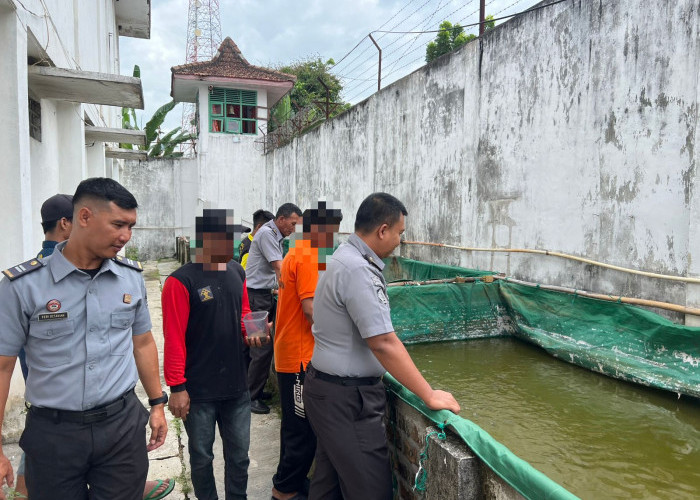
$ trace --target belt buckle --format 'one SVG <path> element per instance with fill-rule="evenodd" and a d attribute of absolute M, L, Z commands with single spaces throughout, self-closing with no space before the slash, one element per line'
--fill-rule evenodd
<path fill-rule="evenodd" d="M 108 411 L 105 409 L 100 411 L 92 412 L 83 416 L 83 423 L 86 424 L 98 422 L 108 417 Z"/>

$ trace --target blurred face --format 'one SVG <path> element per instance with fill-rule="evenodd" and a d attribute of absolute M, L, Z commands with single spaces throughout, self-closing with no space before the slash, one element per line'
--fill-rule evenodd
<path fill-rule="evenodd" d="M 400 243 L 401 237 L 405 230 L 405 216 L 401 213 L 399 220 L 391 226 L 384 224 L 380 226 L 377 233 L 379 241 L 377 255 L 381 258 L 385 258 L 389 256 Z"/>
<path fill-rule="evenodd" d="M 234 254 L 233 241 L 226 233 L 202 233 L 202 258 L 201 263 L 209 264 L 226 263 L 232 259 Z"/>
<path fill-rule="evenodd" d="M 93 204 L 80 209 L 80 224 L 87 230 L 85 241 L 92 253 L 101 258 L 105 259 L 114 258 L 117 254 L 130 239 L 132 234 L 132 229 L 136 222 L 136 209 L 123 209 L 112 202 L 101 204 Z"/>
<path fill-rule="evenodd" d="M 310 233 L 308 234 L 308 238 L 313 246 L 317 248 L 333 248 L 334 244 L 334 235 L 338 233 L 339 229 L 339 225 L 337 224 L 333 225 L 313 224 L 310 227 Z"/>
<path fill-rule="evenodd" d="M 281 216 L 275 219 L 275 223 L 282 235 L 286 237 L 293 233 L 295 228 L 296 224 L 301 222 L 301 218 L 296 213 L 292 213 L 289 217 L 285 217 Z"/>

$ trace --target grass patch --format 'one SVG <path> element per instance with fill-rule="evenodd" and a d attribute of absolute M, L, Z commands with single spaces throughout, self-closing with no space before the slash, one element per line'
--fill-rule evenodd
<path fill-rule="evenodd" d="M 183 426 L 182 421 L 179 417 L 173 420 L 173 425 L 175 429 L 178 442 L 178 453 L 181 465 L 181 471 L 175 480 L 180 484 L 181 490 L 186 500 L 190 500 L 189 494 L 194 491 L 190 482 L 190 476 L 188 473 L 183 451 L 184 447 L 182 443 L 181 436 L 183 432 Z"/>

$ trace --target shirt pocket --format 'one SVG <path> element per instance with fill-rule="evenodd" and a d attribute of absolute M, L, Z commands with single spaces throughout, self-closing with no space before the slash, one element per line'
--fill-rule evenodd
<path fill-rule="evenodd" d="M 44 322 L 30 322 L 26 353 L 30 365 L 36 365 L 50 368 L 68 364 L 71 360 L 73 348 L 73 339 L 74 327 L 73 320 L 66 320 L 58 322 L 54 321 Z"/>
<path fill-rule="evenodd" d="M 135 319 L 135 311 L 125 311 L 121 312 L 115 312 L 111 314 L 111 318 L 110 327 L 108 335 L 110 346 L 110 353 L 113 355 L 124 355 L 132 349 L 131 328 Z"/>

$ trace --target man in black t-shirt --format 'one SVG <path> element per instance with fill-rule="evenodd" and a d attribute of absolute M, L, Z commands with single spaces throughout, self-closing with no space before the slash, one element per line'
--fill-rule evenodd
<path fill-rule="evenodd" d="M 197 499 L 205 500 L 218 498 L 212 467 L 214 437 L 217 421 L 224 446 L 226 499 L 246 498 L 250 420 L 250 399 L 247 386 L 246 364 L 243 355 L 244 345 L 249 342 L 240 318 L 250 311 L 245 283 L 245 271 L 233 259 L 233 213 L 229 210 L 204 210 L 203 216 L 196 219 L 197 244 L 194 263 L 186 264 L 171 274 L 165 282 L 162 294 L 164 337 L 164 374 L 171 391 L 169 408 L 173 415 L 183 419 L 188 438 L 192 481 Z M 256 339 L 252 345 L 259 346 L 260 340 Z"/>

